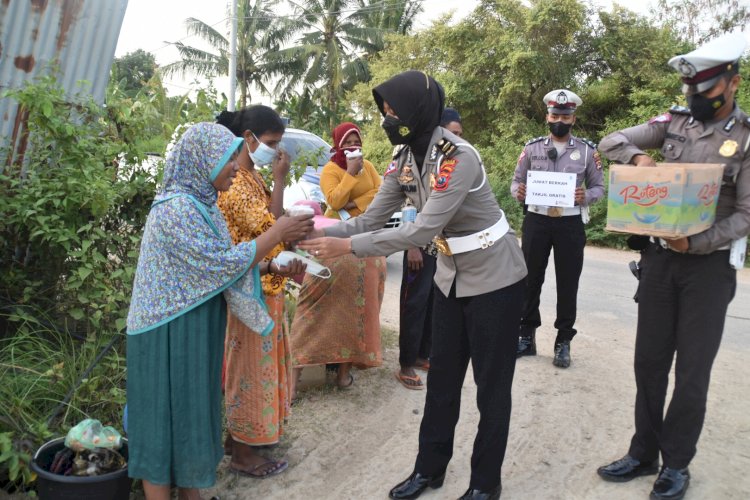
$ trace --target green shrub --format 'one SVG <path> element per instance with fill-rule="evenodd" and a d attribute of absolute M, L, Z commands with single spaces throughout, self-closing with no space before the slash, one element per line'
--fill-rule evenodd
<path fill-rule="evenodd" d="M 23 159 L 4 153 L 11 160 L 0 174 L 0 272 L 0 296 L 10 309 L 31 305 L 44 312 L 56 324 L 89 337 L 101 332 L 121 330 L 124 326 L 142 229 L 155 190 L 156 178 L 154 173 L 132 167 L 141 159 L 120 137 L 128 137 L 139 124 L 137 113 L 131 113 L 127 122 L 118 122 L 108 115 L 108 110 L 83 97 L 68 98 L 52 77 L 46 77 L 5 93 L 21 105 L 20 112 L 28 115 L 29 144 Z"/>

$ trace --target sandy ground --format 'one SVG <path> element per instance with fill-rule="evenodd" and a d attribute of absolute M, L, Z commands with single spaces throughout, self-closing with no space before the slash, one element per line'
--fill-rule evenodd
<path fill-rule="evenodd" d="M 565 371 L 551 365 L 554 336 L 554 279 L 548 276 L 542 309 L 544 326 L 539 330 L 539 356 L 519 360 L 516 369 L 510 437 L 502 474 L 504 499 L 619 499 L 647 498 L 655 477 L 640 478 L 625 484 L 606 483 L 597 477 L 595 468 L 625 454 L 632 431 L 634 388 L 632 369 L 635 311 L 631 298 L 636 282 L 624 271 L 613 279 L 611 269 L 622 270 L 634 253 L 588 248 L 579 301 L 579 333 L 572 346 L 573 365 Z M 384 333 L 384 364 L 381 368 L 358 372 L 354 388 L 346 392 L 326 387 L 308 389 L 302 393 L 281 445 L 272 454 L 289 458 L 291 466 L 284 474 L 267 479 L 240 478 L 226 471 L 226 458 L 220 467 L 221 478 L 215 489 L 205 492 L 220 495 L 223 500 L 262 498 L 285 499 L 385 499 L 390 488 L 411 473 L 417 449 L 417 437 L 424 404 L 424 391 L 405 390 L 392 375 L 397 366 L 398 290 L 400 283 L 400 256 L 391 256 L 389 260 L 389 276 L 382 314 Z M 750 269 L 738 274 L 738 293 L 730 309 L 724 341 L 714 367 L 704 430 L 691 468 L 692 480 L 687 499 L 750 499 L 750 375 L 747 371 Z M 443 488 L 422 494 L 425 499 L 456 499 L 468 488 L 471 450 L 478 418 L 475 387 L 470 370 L 464 383 L 461 419 L 456 430 L 456 445 Z M 610 286 L 621 278 L 625 290 L 616 290 Z M 598 302 L 613 304 L 614 313 Z"/>
<path fill-rule="evenodd" d="M 632 365 L 636 312 L 632 297 L 636 283 L 625 267 L 635 253 L 588 248 L 579 294 L 579 333 L 572 345 L 573 365 L 565 371 L 552 366 L 555 281 L 550 269 L 542 298 L 543 327 L 538 331 L 538 357 L 520 359 L 516 368 L 510 436 L 502 474 L 504 499 L 547 499 L 628 500 L 648 497 L 654 477 L 640 478 L 625 484 L 604 483 L 595 473 L 597 467 L 625 454 L 632 431 L 634 388 Z M 346 392 L 323 385 L 302 391 L 280 446 L 270 454 L 288 458 L 291 467 L 281 475 L 261 480 L 237 476 L 227 471 L 227 458 L 220 465 L 217 487 L 203 492 L 204 498 L 219 494 L 222 500 L 269 499 L 385 499 L 390 488 L 412 472 L 425 392 L 404 389 L 394 378 L 397 362 L 398 301 L 401 255 L 388 258 L 389 275 L 382 312 L 384 363 L 380 368 L 357 372 L 355 386 Z M 686 499 L 750 499 L 750 373 L 747 368 L 750 350 L 750 268 L 738 273 L 738 291 L 729 311 L 722 347 L 714 366 L 705 425 L 691 469 L 692 481 Z M 443 488 L 425 492 L 421 499 L 457 499 L 468 487 L 471 451 L 478 419 L 475 387 L 470 369 L 464 382 L 461 418 L 457 427 L 454 453 Z"/>

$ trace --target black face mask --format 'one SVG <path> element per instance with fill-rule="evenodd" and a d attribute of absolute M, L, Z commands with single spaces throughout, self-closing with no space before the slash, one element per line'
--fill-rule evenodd
<path fill-rule="evenodd" d="M 725 98 L 723 93 L 715 97 L 708 98 L 700 94 L 696 94 L 687 96 L 687 100 L 692 116 L 699 121 L 709 121 L 714 117 L 716 113 L 725 103 Z"/>
<path fill-rule="evenodd" d="M 395 145 L 407 144 L 411 138 L 412 133 L 408 126 L 401 120 L 390 115 L 386 115 L 383 120 L 382 127 L 386 133 L 390 142 Z"/>
<path fill-rule="evenodd" d="M 566 136 L 570 131 L 572 124 L 567 124 L 559 121 L 557 122 L 548 122 L 549 129 L 553 136 L 561 138 Z"/>

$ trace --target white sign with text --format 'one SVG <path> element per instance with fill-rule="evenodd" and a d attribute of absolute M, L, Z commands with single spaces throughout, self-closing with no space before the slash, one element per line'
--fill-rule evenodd
<path fill-rule="evenodd" d="M 526 195 L 525 203 L 529 205 L 539 205 L 557 207 L 571 207 L 575 206 L 575 202 L 576 174 L 572 173 L 539 171 L 530 171 L 527 172 Z"/>

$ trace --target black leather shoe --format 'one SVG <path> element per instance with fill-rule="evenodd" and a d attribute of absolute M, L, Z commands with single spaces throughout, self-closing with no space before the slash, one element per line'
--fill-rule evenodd
<path fill-rule="evenodd" d="M 690 475 L 688 468 L 680 469 L 675 469 L 663 466 L 650 494 L 650 500 L 679 500 L 683 498 L 689 486 Z"/>
<path fill-rule="evenodd" d="M 567 341 L 556 342 L 554 350 L 554 354 L 553 365 L 558 367 L 565 368 L 569 367 L 571 362 L 570 351 L 570 341 L 566 340 Z"/>
<path fill-rule="evenodd" d="M 502 488 L 501 483 L 495 488 L 488 492 L 483 491 L 476 489 L 469 488 L 458 500 L 498 500 L 501 494 Z"/>
<path fill-rule="evenodd" d="M 425 476 L 415 471 L 408 478 L 391 489 L 388 496 L 393 499 L 415 499 L 420 496 L 423 491 L 428 487 L 435 489 L 440 488 L 444 483 L 445 473 L 438 476 Z"/>
<path fill-rule="evenodd" d="M 522 326 L 520 328 L 519 339 L 517 347 L 517 357 L 529 355 L 536 355 L 535 334 L 535 328 Z"/>
<path fill-rule="evenodd" d="M 642 462 L 634 458 L 629 455 L 625 455 L 624 457 L 605 466 L 600 467 L 596 472 L 605 480 L 613 482 L 625 482 L 641 476 L 656 474 L 658 471 L 658 461 L 656 460 L 649 462 Z"/>

